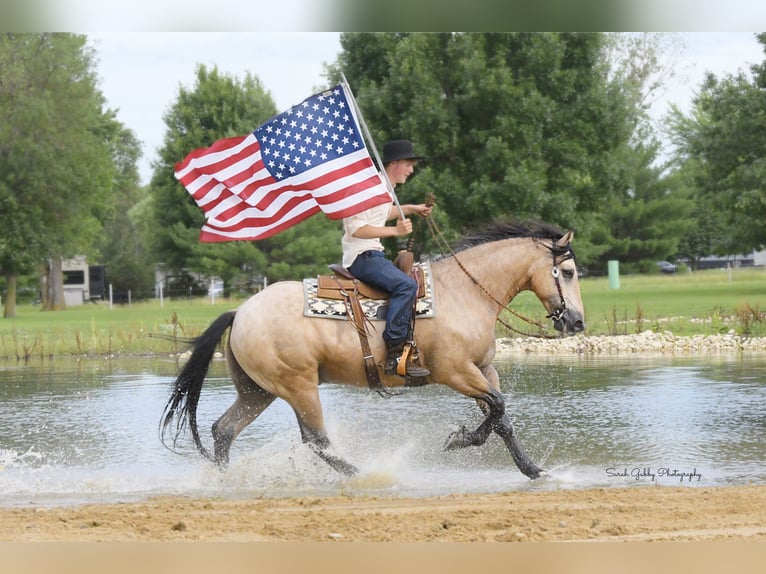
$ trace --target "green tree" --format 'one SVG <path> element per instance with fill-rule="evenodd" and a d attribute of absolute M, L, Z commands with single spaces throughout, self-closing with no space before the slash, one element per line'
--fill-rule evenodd
<path fill-rule="evenodd" d="M 689 216 L 686 222 L 688 229 L 679 242 L 677 255 L 685 260 L 692 270 L 697 270 L 701 258 L 712 255 L 726 255 L 731 253 L 735 248 L 731 240 L 738 233 L 728 222 L 726 214 L 715 206 L 710 195 L 700 188 L 701 182 L 705 182 L 704 165 L 695 159 L 690 158 L 673 171 L 669 178 L 673 181 L 672 186 L 677 192 L 687 198 L 691 206 Z"/>
<path fill-rule="evenodd" d="M 680 164 L 692 163 L 695 176 L 696 202 L 724 216 L 724 222 L 715 217 L 716 225 L 711 227 L 723 235 L 711 239 L 711 250 L 726 248 L 729 254 L 747 252 L 766 246 L 766 191 L 766 96 L 766 62 L 752 67 L 750 75 L 740 71 L 720 79 L 709 73 L 694 100 L 692 111 L 686 116 L 675 108 L 669 121 Z M 766 34 L 758 34 L 758 39 L 766 51 Z"/>
<path fill-rule="evenodd" d="M 89 252 L 101 229 L 101 221 L 109 211 L 114 172 L 109 142 L 115 131 L 115 120 L 103 109 L 104 99 L 98 88 L 92 49 L 88 48 L 86 36 L 71 34 L 21 34 L 7 33 L 0 36 L 0 212 L 5 228 L 0 244 L 0 263 L 8 289 L 4 314 L 7 318 L 15 313 L 14 287 L 18 274 L 30 272 L 37 266 L 51 261 L 51 271 L 60 271 L 61 257 Z M 60 274 L 53 273 L 48 308 L 57 309 L 63 307 L 63 288 Z"/>
<path fill-rule="evenodd" d="M 334 262 L 340 262 L 342 254 L 340 249 L 342 230 L 340 222 L 330 220 L 321 213 L 301 223 L 258 243 L 267 259 L 266 274 L 271 281 L 288 279 L 295 280 L 327 272 L 327 264 Z"/>
<path fill-rule="evenodd" d="M 108 280 L 117 291 L 131 291 L 135 297 L 150 295 L 154 282 L 154 274 L 149 252 L 142 238 L 139 217 L 142 203 L 147 196 L 147 190 L 140 186 L 137 165 L 141 152 L 140 144 L 132 131 L 118 126 L 111 141 L 112 153 L 116 169 L 115 174 L 113 199 L 114 207 L 105 225 L 99 245 L 100 260 L 106 267 Z"/>
<path fill-rule="evenodd" d="M 252 264 L 258 264 L 257 274 L 265 272 L 265 261 L 256 242 L 200 243 L 199 238 L 200 229 L 204 222 L 204 215 L 185 189 L 174 177 L 174 166 L 194 149 L 207 147 L 219 139 L 246 134 L 276 114 L 276 109 L 270 94 L 266 92 L 257 78 L 249 74 L 242 80 L 220 73 L 216 66 L 210 69 L 200 64 L 197 69 L 195 86 L 191 89 L 180 87 L 177 99 L 166 114 L 164 120 L 168 128 L 159 155 L 159 159 L 153 166 L 154 173 L 149 187 L 150 199 L 147 215 L 150 221 L 146 238 L 154 257 L 167 270 L 177 274 L 183 272 L 198 272 L 210 276 L 218 275 L 228 284 L 244 274 L 253 274 Z"/>
<path fill-rule="evenodd" d="M 627 170 L 631 177 L 631 185 L 621 194 L 617 194 L 609 200 L 602 212 L 602 234 L 605 230 L 608 236 L 600 238 L 600 243 L 608 246 L 604 253 L 595 261 L 598 269 L 606 269 L 608 260 L 613 259 L 619 260 L 622 268 L 627 272 L 650 272 L 654 270 L 656 261 L 670 258 L 678 252 L 680 243 L 694 225 L 689 217 L 693 208 L 693 203 L 679 188 L 679 184 L 672 176 L 662 176 L 663 166 L 654 166 L 659 145 L 656 141 L 645 146 L 639 145 L 634 149 L 630 157 L 635 164 Z"/>
<path fill-rule="evenodd" d="M 376 142 L 403 137 L 414 140 L 429 158 L 406 189 L 421 200 L 427 190 L 436 193 L 438 206 L 448 217 L 447 229 L 453 232 L 498 216 L 534 217 L 578 230 L 578 253 L 597 252 L 589 240 L 599 225 L 598 216 L 605 202 L 628 184 L 623 164 L 627 144 L 637 125 L 635 104 L 620 82 L 609 82 L 603 34 L 508 33 L 504 34 L 345 34 L 341 37 L 342 53 L 332 75 L 342 69 L 352 86 Z"/>

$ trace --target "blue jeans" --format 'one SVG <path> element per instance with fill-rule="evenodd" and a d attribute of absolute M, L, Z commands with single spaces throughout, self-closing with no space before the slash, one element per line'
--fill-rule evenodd
<path fill-rule="evenodd" d="M 393 262 L 387 259 L 382 251 L 369 250 L 360 254 L 348 269 L 357 278 L 364 282 L 389 292 L 390 296 L 386 317 L 386 326 L 383 333 L 383 339 L 389 347 L 400 345 L 406 341 L 418 288 L 416 280 L 396 267 Z"/>

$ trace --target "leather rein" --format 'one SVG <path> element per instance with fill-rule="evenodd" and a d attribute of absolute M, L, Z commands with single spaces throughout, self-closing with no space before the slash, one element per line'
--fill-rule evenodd
<path fill-rule="evenodd" d="M 465 267 L 447 241 L 433 219 L 429 215 L 426 220 L 432 235 L 438 244 L 445 248 L 455 260 L 460 268 L 468 277 L 476 285 L 502 310 L 506 310 L 518 318 L 543 330 L 547 330 L 547 326 L 512 309 L 492 295 Z M 559 295 L 560 303 L 545 317 L 556 321 L 560 321 L 567 309 L 565 300 L 560 282 L 560 273 L 559 264 L 569 259 L 574 259 L 575 255 L 569 244 L 560 248 L 553 245 L 547 247 L 553 256 L 553 266 L 551 272 Z M 497 321 L 511 331 L 527 336 L 536 338 L 555 339 L 560 336 L 540 333 L 529 333 L 511 326 L 498 315 Z M 562 258 L 557 262 L 558 257 Z"/>

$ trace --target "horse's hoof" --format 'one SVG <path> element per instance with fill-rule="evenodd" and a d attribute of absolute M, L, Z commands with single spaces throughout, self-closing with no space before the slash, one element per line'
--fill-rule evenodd
<path fill-rule="evenodd" d="M 551 476 L 548 472 L 542 469 L 540 469 L 535 476 L 533 476 L 529 477 L 533 480 L 536 480 L 550 478 Z"/>
<path fill-rule="evenodd" d="M 461 426 L 458 430 L 453 431 L 447 438 L 444 444 L 443 450 L 453 450 L 466 447 L 470 443 L 467 436 L 469 432 L 465 426 Z"/>

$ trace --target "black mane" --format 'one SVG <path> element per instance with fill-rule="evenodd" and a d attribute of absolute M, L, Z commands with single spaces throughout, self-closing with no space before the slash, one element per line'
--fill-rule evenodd
<path fill-rule="evenodd" d="M 540 222 L 526 221 L 508 221 L 498 220 L 466 235 L 454 248 L 455 253 L 476 246 L 496 241 L 513 238 L 528 238 L 557 241 L 566 233 L 552 224 Z"/>

